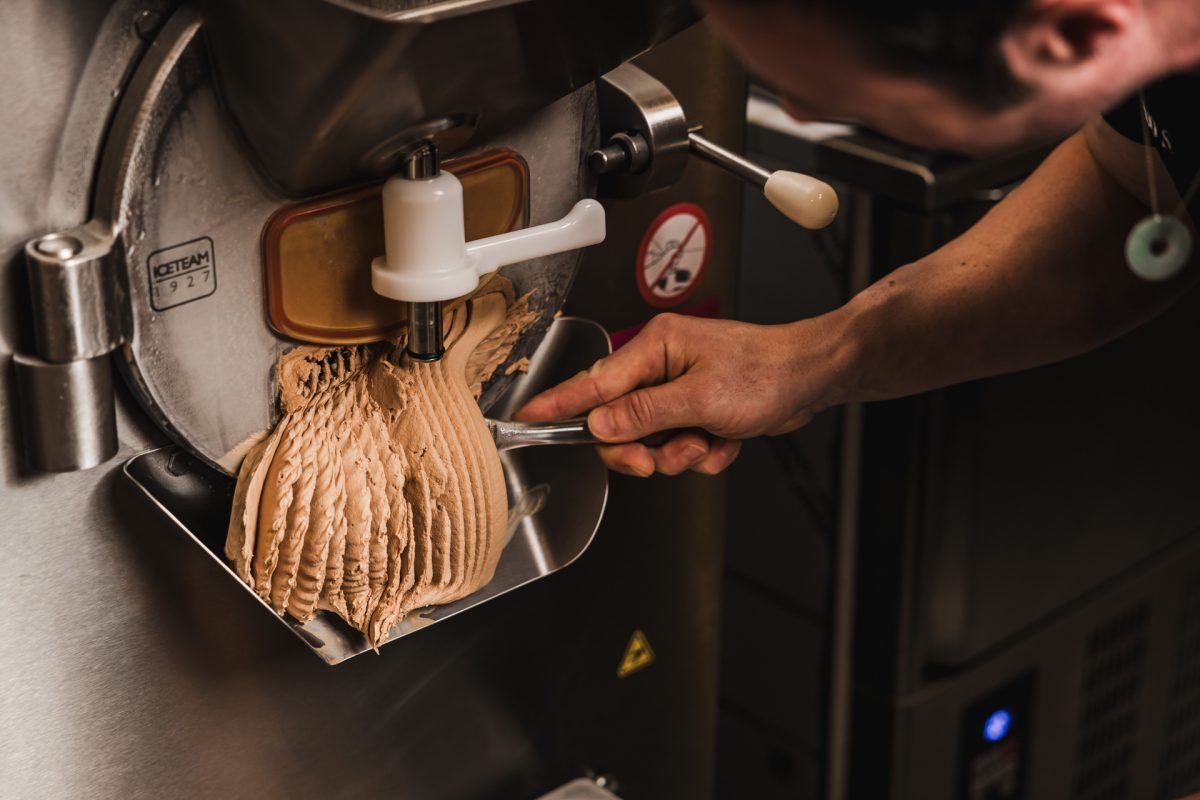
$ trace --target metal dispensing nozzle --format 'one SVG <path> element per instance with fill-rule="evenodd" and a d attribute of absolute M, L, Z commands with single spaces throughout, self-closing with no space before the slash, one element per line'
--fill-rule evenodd
<path fill-rule="evenodd" d="M 463 187 L 456 176 L 439 168 L 437 149 L 431 141 L 420 141 L 409 149 L 398 173 L 384 184 L 382 196 L 386 253 L 372 260 L 372 287 L 377 293 L 408 304 L 408 353 L 415 359 L 434 362 L 443 356 L 442 303 L 471 293 L 477 288 L 480 277 L 501 267 L 598 243 L 605 238 L 605 215 L 602 205 L 593 199 L 580 200 L 563 218 L 546 224 L 467 242 L 463 214 Z"/>
<path fill-rule="evenodd" d="M 437 361 L 444 355 L 443 328 L 443 307 L 441 300 L 426 302 L 407 302 L 408 337 L 406 350 L 410 356 L 420 361 Z M 429 181 L 438 177 L 440 169 L 437 147 L 430 141 L 422 141 L 409 152 L 402 163 L 402 179 L 413 181 Z"/>

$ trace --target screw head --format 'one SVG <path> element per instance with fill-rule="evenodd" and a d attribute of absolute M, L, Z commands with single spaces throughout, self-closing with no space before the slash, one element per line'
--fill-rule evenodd
<path fill-rule="evenodd" d="M 611 144 L 605 147 L 594 150 L 588 156 L 588 166 L 594 172 L 601 175 L 621 170 L 628 164 L 628 154 L 623 148 L 616 144 Z"/>
<path fill-rule="evenodd" d="M 79 254 L 83 248 L 83 242 L 72 236 L 55 234 L 39 239 L 35 245 L 35 250 L 42 255 L 56 258 L 60 260 L 66 260 Z"/>
<path fill-rule="evenodd" d="M 143 41 L 149 41 L 153 39 L 155 35 L 161 27 L 165 19 L 163 14 L 153 10 L 142 10 L 135 16 L 133 25 L 136 33 Z"/>

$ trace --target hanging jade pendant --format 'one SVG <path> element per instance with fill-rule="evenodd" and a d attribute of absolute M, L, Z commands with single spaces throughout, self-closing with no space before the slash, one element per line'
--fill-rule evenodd
<path fill-rule="evenodd" d="M 1189 261 L 1193 247 L 1193 236 L 1187 225 L 1177 217 L 1155 214 L 1140 221 L 1131 230 L 1126 240 L 1125 255 L 1130 269 L 1139 277 L 1148 281 L 1165 281 L 1177 275 Z"/>

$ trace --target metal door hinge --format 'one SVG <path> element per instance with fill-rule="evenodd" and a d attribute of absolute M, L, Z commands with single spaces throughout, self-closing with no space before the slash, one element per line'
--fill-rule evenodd
<path fill-rule="evenodd" d="M 111 458 L 117 450 L 114 397 L 109 354 L 125 342 L 121 313 L 123 293 L 111 261 L 114 239 L 103 225 L 93 222 L 65 232 L 49 234 L 29 241 L 25 248 L 36 353 L 14 355 L 26 461 L 39 471 L 67 471 L 91 468 Z"/>

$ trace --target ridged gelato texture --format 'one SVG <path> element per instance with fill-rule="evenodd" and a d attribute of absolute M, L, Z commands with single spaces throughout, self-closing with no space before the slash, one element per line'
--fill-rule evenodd
<path fill-rule="evenodd" d="M 335 613 L 379 647 L 396 624 L 414 610 L 463 598 L 490 582 L 505 541 L 508 507 L 500 459 L 477 402 L 483 384 L 508 357 L 519 335 L 535 318 L 524 297 L 514 302 L 509 282 L 498 279 L 447 316 L 447 355 L 437 363 L 416 362 L 404 355 L 402 341 L 338 348 L 299 347 L 280 358 L 278 377 L 283 416 L 273 431 L 250 449 L 240 467 L 225 550 L 238 575 L 278 612 L 307 623 L 319 609 Z"/>

